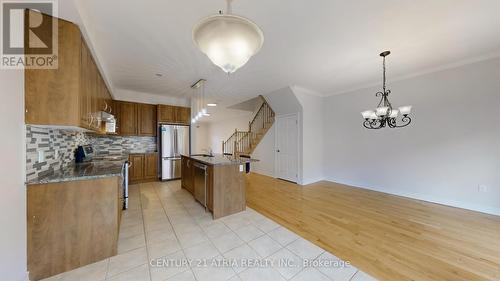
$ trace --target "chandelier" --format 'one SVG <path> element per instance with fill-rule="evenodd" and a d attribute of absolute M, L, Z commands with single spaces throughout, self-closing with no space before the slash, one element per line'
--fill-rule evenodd
<path fill-rule="evenodd" d="M 262 30 L 254 23 L 246 18 L 232 14 L 231 3 L 234 0 L 227 0 L 227 6 L 226 15 L 219 11 L 219 14 L 208 17 L 200 21 L 193 29 L 193 39 L 199 49 L 208 56 L 211 61 L 227 73 L 232 73 L 247 63 L 249 59 L 259 51 L 263 44 L 264 38 Z"/>
<path fill-rule="evenodd" d="M 385 62 L 386 58 L 390 53 L 390 51 L 385 51 L 380 54 L 383 58 L 383 91 L 375 93 L 375 96 L 381 98 L 375 110 L 366 110 L 361 113 L 364 119 L 363 126 L 368 129 L 380 129 L 385 127 L 396 128 L 405 127 L 411 123 L 411 119 L 408 115 L 410 114 L 412 106 L 403 106 L 398 109 L 394 109 L 388 98 L 391 91 L 386 88 L 386 66 Z M 399 115 L 402 117 L 398 120 Z"/>

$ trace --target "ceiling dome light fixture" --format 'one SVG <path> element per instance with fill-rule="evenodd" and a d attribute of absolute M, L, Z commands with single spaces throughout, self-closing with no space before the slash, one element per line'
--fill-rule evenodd
<path fill-rule="evenodd" d="M 380 54 L 383 58 L 383 91 L 375 94 L 376 97 L 382 97 L 376 109 L 374 110 L 366 110 L 361 113 L 364 119 L 363 126 L 368 129 L 379 129 L 383 128 L 387 126 L 390 128 L 397 128 L 404 127 L 410 124 L 412 120 L 408 115 L 411 113 L 412 106 L 403 106 L 398 109 L 394 109 L 389 101 L 388 97 L 391 92 L 390 90 L 386 89 L 386 67 L 385 62 L 386 56 L 390 55 L 390 51 L 385 51 Z M 398 117 L 401 113 L 401 120 L 398 124 Z"/>
<path fill-rule="evenodd" d="M 263 31 L 253 22 L 246 18 L 232 14 L 231 5 L 232 0 L 227 0 L 227 6 L 226 15 L 221 11 L 216 15 L 211 16 L 201 20 L 193 29 L 193 40 L 201 51 L 208 56 L 210 60 L 228 74 L 234 72 L 248 62 L 248 60 L 260 50 L 264 41 Z"/>

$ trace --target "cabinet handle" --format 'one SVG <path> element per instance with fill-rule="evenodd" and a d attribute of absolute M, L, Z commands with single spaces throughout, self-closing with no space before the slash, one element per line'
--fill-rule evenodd
<path fill-rule="evenodd" d="M 132 166 L 132 162 L 129 162 L 129 163 L 128 167 L 131 168 Z"/>
<path fill-rule="evenodd" d="M 89 127 L 92 127 L 93 121 L 93 116 L 90 112 L 89 114 L 89 118 L 90 116 L 89 121 Z"/>
<path fill-rule="evenodd" d="M 113 107 L 109 106 L 109 111 L 110 115 L 112 112 L 112 108 Z"/>
<path fill-rule="evenodd" d="M 105 102 L 105 107 L 103 111 L 107 112 L 108 106 L 107 102 Z"/>

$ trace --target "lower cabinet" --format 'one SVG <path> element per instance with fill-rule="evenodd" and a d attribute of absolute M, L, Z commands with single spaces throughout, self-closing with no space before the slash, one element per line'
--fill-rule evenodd
<path fill-rule="evenodd" d="M 130 154 L 129 157 L 129 181 L 131 184 L 141 182 L 149 181 L 153 181 L 158 179 L 158 153 L 148 153 L 144 154 Z"/>
<path fill-rule="evenodd" d="M 194 194 L 194 172 L 193 161 L 186 157 L 182 156 L 181 161 L 181 186 L 185 189 L 189 191 L 190 193 Z"/>
<path fill-rule="evenodd" d="M 31 280 L 39 280 L 89 264 L 108 258 L 117 254 L 117 243 L 122 204 L 121 191 L 121 177 L 111 177 L 107 178 L 71 181 L 65 182 L 27 185 L 27 264 Z"/>

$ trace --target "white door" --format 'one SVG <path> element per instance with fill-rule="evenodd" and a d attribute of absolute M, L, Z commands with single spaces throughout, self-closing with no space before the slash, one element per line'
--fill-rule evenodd
<path fill-rule="evenodd" d="M 277 119 L 276 144 L 277 166 L 277 176 L 278 178 L 294 182 L 298 182 L 298 164 L 297 166 L 298 158 L 298 117 L 296 113 L 292 115 L 278 116 Z"/>

